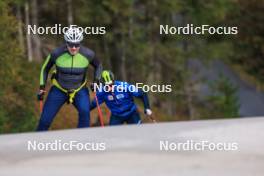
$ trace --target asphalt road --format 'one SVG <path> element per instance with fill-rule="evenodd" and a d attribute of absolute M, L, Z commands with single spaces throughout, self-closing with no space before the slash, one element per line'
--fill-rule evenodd
<path fill-rule="evenodd" d="M 83 129 L 67 130 L 48 132 L 5 135 L 0 135 L 0 176 L 43 176 L 52 175 L 71 176 L 75 175 L 108 176 L 139 176 L 143 175 L 158 176 L 176 175 L 187 176 L 264 176 L 264 134 L 263 130 L 264 122 L 264 118 L 244 118 L 242 119 L 181 122 L 151 124 L 141 125 Z M 105 151 L 79 151 L 76 149 L 72 151 L 55 151 L 49 150 L 45 151 L 41 150 L 35 151 L 28 151 L 28 141 L 40 143 L 54 142 L 58 140 L 62 143 L 66 143 L 70 141 L 76 141 L 83 144 L 100 143 L 105 145 Z M 194 141 L 199 144 L 202 141 L 207 141 L 211 144 L 217 144 L 221 143 L 232 144 L 236 144 L 236 150 L 222 151 L 210 151 L 207 147 L 204 151 L 190 150 L 184 150 L 178 146 L 179 151 L 172 147 L 170 151 L 160 150 L 160 141 L 167 141 L 173 146 L 172 144 L 186 143 L 188 141 Z"/>

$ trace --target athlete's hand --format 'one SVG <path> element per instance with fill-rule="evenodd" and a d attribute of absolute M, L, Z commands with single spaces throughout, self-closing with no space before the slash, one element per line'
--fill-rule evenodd
<path fill-rule="evenodd" d="M 156 120 L 154 119 L 152 111 L 149 109 L 145 109 L 145 111 L 144 111 L 146 115 L 150 118 L 153 123 L 156 123 Z"/>
<path fill-rule="evenodd" d="M 37 99 L 40 101 L 44 99 L 44 96 L 46 92 L 45 89 L 39 89 L 39 91 L 37 95 Z"/>
<path fill-rule="evenodd" d="M 152 114 L 152 111 L 149 109 L 145 109 L 145 114 L 149 116 L 153 115 Z"/>

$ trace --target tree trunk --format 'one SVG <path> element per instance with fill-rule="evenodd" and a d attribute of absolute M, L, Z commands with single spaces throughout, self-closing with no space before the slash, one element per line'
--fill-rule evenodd
<path fill-rule="evenodd" d="M 32 45 L 31 38 L 29 34 L 26 35 L 27 43 L 27 49 L 28 61 L 31 62 L 32 62 L 33 58 L 32 49 Z M 30 22 L 29 15 L 29 5 L 27 1 L 25 4 L 25 22 L 27 27 L 30 23 L 29 20 Z"/>
<path fill-rule="evenodd" d="M 106 37 L 103 37 L 103 48 L 104 54 L 106 58 L 104 58 L 105 60 L 106 67 L 108 70 L 112 70 L 113 72 L 112 68 L 113 68 L 111 61 L 110 63 L 110 56 L 109 58 L 110 54 L 109 49 L 109 45 L 107 41 Z"/>
<path fill-rule="evenodd" d="M 160 36 L 156 34 L 157 28 L 158 30 L 157 24 L 159 24 L 159 18 L 155 12 L 154 8 L 155 9 L 158 8 L 158 4 L 156 0 L 152 0 L 154 1 L 148 1 L 148 7 L 146 13 L 146 22 L 147 26 L 146 27 L 149 38 L 148 41 L 150 43 L 149 45 L 152 49 L 149 61 L 148 68 L 148 76 L 147 81 L 148 85 L 154 84 L 158 84 L 159 83 L 158 80 L 160 80 L 160 64 L 158 56 L 156 51 L 158 43 L 160 43 Z M 160 106 L 160 102 L 158 100 L 156 96 L 155 96 L 150 92 L 149 96 L 153 103 L 154 104 Z"/>
<path fill-rule="evenodd" d="M 67 13 L 68 11 L 67 15 L 68 13 L 67 17 L 67 21 L 69 26 L 72 25 L 73 25 L 73 15 L 72 4 L 72 0 L 66 0 L 67 8 Z"/>
<path fill-rule="evenodd" d="M 121 49 L 121 72 L 122 80 L 123 80 L 127 81 L 126 66 L 126 51 L 125 40 L 125 36 L 126 35 L 122 34 Z"/>
<path fill-rule="evenodd" d="M 195 109 L 193 105 L 193 98 L 192 85 L 187 79 L 185 82 L 184 89 L 187 99 L 188 113 L 190 120 L 194 120 L 195 118 Z"/>
<path fill-rule="evenodd" d="M 190 120 L 194 120 L 196 117 L 195 108 L 193 104 L 193 93 L 194 95 L 193 89 L 193 85 L 191 80 L 188 74 L 189 74 L 189 59 L 187 58 L 185 62 L 185 69 L 186 73 L 184 81 L 184 89 L 185 95 L 187 98 L 188 113 Z M 186 54 L 188 51 L 188 45 L 187 41 L 184 41 L 183 44 L 183 49 L 185 52 Z"/>
<path fill-rule="evenodd" d="M 23 54 L 25 51 L 24 39 L 23 32 L 23 28 L 22 19 L 21 8 L 18 4 L 16 11 L 17 9 L 16 14 L 16 15 L 18 22 L 18 33 L 19 45 L 22 52 Z"/>
<path fill-rule="evenodd" d="M 31 35 L 33 43 L 34 49 L 33 51 L 34 57 L 37 61 L 41 61 L 42 59 L 41 45 L 41 41 L 39 35 L 37 34 L 33 34 L 35 35 Z M 37 27 L 39 26 L 38 21 L 38 7 L 37 0 L 31 0 L 32 16 L 32 24 L 37 26 Z"/>

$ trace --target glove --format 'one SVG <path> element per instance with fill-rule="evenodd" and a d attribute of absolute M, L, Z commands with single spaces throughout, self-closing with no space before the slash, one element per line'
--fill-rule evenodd
<path fill-rule="evenodd" d="M 145 109 L 145 114 L 149 116 L 153 115 L 152 114 L 152 111 L 149 109 Z"/>
<path fill-rule="evenodd" d="M 152 111 L 149 109 L 145 109 L 145 111 L 144 111 L 147 116 L 151 119 L 153 123 L 156 123 L 156 121 L 153 117 L 152 115 Z"/>
<path fill-rule="evenodd" d="M 46 93 L 45 89 L 39 89 L 39 91 L 37 95 L 38 102 L 39 101 L 40 101 L 44 99 L 45 91 Z"/>

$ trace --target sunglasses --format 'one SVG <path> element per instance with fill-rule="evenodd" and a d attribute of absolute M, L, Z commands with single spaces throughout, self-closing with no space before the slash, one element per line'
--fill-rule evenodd
<path fill-rule="evenodd" d="M 80 47 L 80 43 L 71 43 L 67 42 L 67 46 L 71 48 L 75 47 L 76 48 Z"/>

